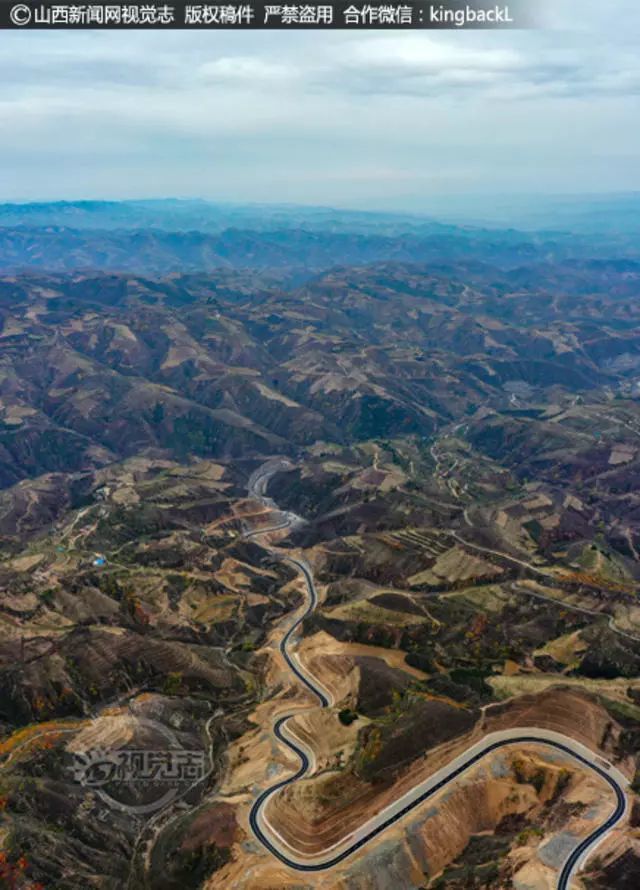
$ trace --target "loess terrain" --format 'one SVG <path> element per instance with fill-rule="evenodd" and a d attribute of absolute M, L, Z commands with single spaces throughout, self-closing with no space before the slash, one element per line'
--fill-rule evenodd
<path fill-rule="evenodd" d="M 308 776 L 274 794 L 266 812 L 283 842 L 309 856 L 327 849 L 490 733 L 528 725 L 558 732 L 584 745 L 629 780 L 627 813 L 575 877 L 571 890 L 632 890 L 640 880 L 640 265 L 626 241 L 465 229 L 391 218 L 295 220 L 231 216 L 229 229 L 215 216 L 190 217 L 194 230 L 175 230 L 188 208 L 166 209 L 161 226 L 153 206 L 0 208 L 0 555 L 0 886 L 54 890 L 180 890 L 184 888 L 380 890 L 552 890 L 572 849 L 606 820 L 614 804 L 611 789 L 579 761 L 534 743 L 496 751 L 328 873 L 296 873 L 269 854 L 250 830 L 249 813 L 259 793 L 299 768 L 291 752 L 272 736 L 273 721 L 295 711 L 290 730 L 314 755 Z M 92 748 L 160 750 L 168 741 L 202 757 L 207 770 L 158 809 L 138 812 L 159 789 L 124 783 L 121 810 L 73 777 L 74 755 Z M 308 593 L 290 555 L 310 566 L 320 600 L 293 639 L 297 659 L 332 695 L 331 707 L 320 710 L 283 659 L 280 643 Z M 251 480 L 263 465 L 275 466 L 260 491 Z"/>

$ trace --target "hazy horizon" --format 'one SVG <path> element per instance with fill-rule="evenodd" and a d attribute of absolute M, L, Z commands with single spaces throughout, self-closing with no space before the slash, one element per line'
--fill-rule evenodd
<path fill-rule="evenodd" d="M 502 194 L 466 196 L 436 196 L 425 201 L 423 209 L 371 207 L 364 208 L 346 205 L 275 201 L 227 200 L 197 196 L 160 195 L 145 197 L 125 197 L 118 199 L 102 196 L 72 199 L 64 197 L 41 200 L 33 199 L 6 201 L 0 195 L 0 208 L 52 206 L 53 218 L 41 217 L 34 225 L 64 224 L 73 228 L 78 224 L 100 228 L 102 224 L 98 215 L 91 224 L 89 216 L 68 221 L 56 219 L 56 206 L 68 206 L 80 208 L 84 205 L 130 205 L 134 218 L 133 227 L 150 224 L 135 221 L 135 208 L 159 204 L 158 213 L 164 213 L 163 226 L 170 228 L 198 228 L 198 206 L 203 205 L 205 216 L 207 206 L 224 226 L 224 213 L 227 208 L 230 215 L 226 225 L 232 228 L 250 228 L 263 212 L 267 220 L 272 212 L 275 225 L 287 225 L 301 220 L 296 214 L 310 214 L 306 222 L 313 224 L 314 214 L 330 225 L 330 216 L 358 219 L 359 215 L 384 218 L 394 218 L 428 222 L 502 228 L 506 227 L 535 230 L 572 229 L 636 231 L 640 223 L 640 191 L 599 192 L 540 194 Z M 174 204 L 180 215 L 173 220 L 171 209 Z M 197 217 L 189 216 L 189 205 L 193 205 Z M 31 219 L 26 216 L 22 222 L 30 225 Z M 12 225 L 11 221 L 0 221 L 0 225 Z M 180 211 L 177 205 L 184 205 Z"/>
<path fill-rule="evenodd" d="M 637 52 L 640 10 L 631 0 L 619 3 L 615 16 L 599 3 L 564 0 L 554 5 L 547 29 L 494 32 L 128 32 L 4 32 L 0 65 L 5 89 L 0 104 L 4 124 L 0 193 L 6 201 L 149 198 L 164 194 L 237 203 L 292 203 L 429 214 L 435 202 L 499 195 L 627 192 L 640 189 L 640 63 Z"/>

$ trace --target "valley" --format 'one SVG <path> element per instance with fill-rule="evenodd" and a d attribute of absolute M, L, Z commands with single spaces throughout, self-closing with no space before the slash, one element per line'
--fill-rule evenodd
<path fill-rule="evenodd" d="M 182 254 L 190 238 L 150 229 L 134 240 L 116 228 L 98 251 L 104 229 L 4 232 L 0 244 L 0 793 L 3 878 L 22 888 L 129 890 L 330 888 L 334 890 L 552 890 L 628 890 L 640 876 L 638 777 L 640 766 L 640 349 L 637 259 L 604 240 L 599 253 L 584 239 L 427 227 L 398 236 L 407 221 L 375 220 L 370 231 L 267 229 L 242 236 L 210 225 L 189 265 Z M 190 758 L 190 771 L 167 787 L 162 781 L 82 784 L 73 771 L 84 752 L 164 751 Z M 49 247 L 26 269 L 21 239 Z M 77 225 L 87 210 L 68 211 Z"/>

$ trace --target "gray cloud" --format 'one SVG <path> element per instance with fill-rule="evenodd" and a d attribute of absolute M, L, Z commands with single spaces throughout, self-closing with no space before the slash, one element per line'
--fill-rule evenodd
<path fill-rule="evenodd" d="M 10 32 L 2 35 L 0 118 L 3 123 L 0 193 L 3 198 L 194 195 L 234 200 L 295 201 L 428 209 L 429 196 L 451 192 L 620 190 L 640 187 L 639 62 L 640 13 L 632 0 L 617 3 L 617 19 L 601 3 L 558 0 L 552 6 L 548 29 L 527 32 L 297 33 Z"/>

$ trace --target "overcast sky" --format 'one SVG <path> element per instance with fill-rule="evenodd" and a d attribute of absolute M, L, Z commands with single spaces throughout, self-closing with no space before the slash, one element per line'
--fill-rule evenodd
<path fill-rule="evenodd" d="M 551 27 L 527 32 L 225 32 L 0 32 L 0 200 L 197 196 L 223 200 L 315 203 L 359 207 L 429 210 L 430 197 L 449 194 L 625 191 L 640 188 L 640 8 L 637 0 L 554 0 Z"/>

